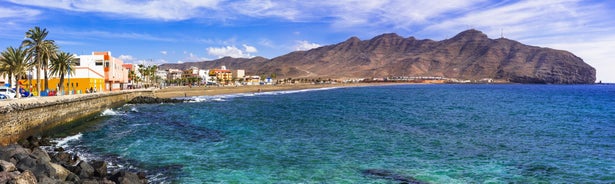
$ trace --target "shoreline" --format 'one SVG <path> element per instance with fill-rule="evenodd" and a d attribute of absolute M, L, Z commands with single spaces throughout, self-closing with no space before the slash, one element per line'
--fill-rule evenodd
<path fill-rule="evenodd" d="M 289 91 L 309 89 L 334 88 L 347 87 L 354 87 L 377 86 L 398 85 L 417 84 L 415 83 L 339 83 L 335 84 L 293 84 L 271 85 L 236 86 L 223 86 L 219 87 L 215 86 L 197 86 L 193 87 L 183 86 L 173 86 L 160 89 L 154 90 L 154 96 L 160 98 L 176 98 L 200 96 L 205 96 L 226 95 L 230 94 L 253 93 L 263 92 L 280 91 Z"/>

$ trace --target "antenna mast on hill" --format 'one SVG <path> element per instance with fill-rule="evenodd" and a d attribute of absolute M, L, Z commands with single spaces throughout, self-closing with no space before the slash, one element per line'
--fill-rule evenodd
<path fill-rule="evenodd" d="M 504 38 L 503 33 L 503 27 L 501 30 L 501 38 Z"/>

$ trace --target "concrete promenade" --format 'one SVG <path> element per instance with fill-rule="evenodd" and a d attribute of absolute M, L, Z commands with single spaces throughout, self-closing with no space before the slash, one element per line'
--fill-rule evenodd
<path fill-rule="evenodd" d="M 93 115 L 106 109 L 120 106 L 137 96 L 154 96 L 154 91 L 149 89 L 142 90 L 132 90 L 112 92 L 59 96 L 45 97 L 31 97 L 19 99 L 0 100 L 0 145 L 4 145 L 15 142 L 30 135 L 35 135 L 49 128 Z"/>

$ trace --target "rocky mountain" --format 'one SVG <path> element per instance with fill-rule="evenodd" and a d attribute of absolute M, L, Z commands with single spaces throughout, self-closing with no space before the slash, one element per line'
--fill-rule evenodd
<path fill-rule="evenodd" d="M 404 38 L 393 33 L 380 35 L 369 40 L 363 40 L 353 37 L 341 43 L 321 47 L 306 51 L 297 51 L 271 59 L 259 57 L 248 59 L 241 59 L 228 57 L 216 60 L 181 64 L 165 64 L 160 66 L 161 69 L 172 68 L 184 69 L 193 66 L 201 68 L 217 68 L 224 65 L 232 69 L 245 69 L 248 74 L 258 75 L 275 73 L 278 78 L 331 78 L 335 79 L 401 76 L 431 76 L 473 80 L 487 78 L 507 80 L 511 82 L 520 83 L 579 84 L 595 82 L 595 69 L 573 54 L 565 51 L 526 45 L 506 38 L 490 39 L 483 33 L 474 29 L 464 31 L 449 39 L 439 41 L 414 39 L 414 37 Z"/>

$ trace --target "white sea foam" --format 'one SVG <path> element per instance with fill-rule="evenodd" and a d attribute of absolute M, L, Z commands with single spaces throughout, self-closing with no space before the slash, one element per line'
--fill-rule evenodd
<path fill-rule="evenodd" d="M 101 114 L 101 116 L 113 116 L 120 115 L 120 113 L 118 113 L 118 112 L 111 109 L 105 109 Z"/>
<path fill-rule="evenodd" d="M 281 95 L 288 94 L 305 92 L 318 91 L 336 89 L 341 87 L 331 87 L 327 88 L 323 88 L 305 89 L 299 90 L 277 91 L 264 92 L 254 93 L 247 93 L 227 94 L 223 95 L 207 96 L 201 96 L 182 98 L 178 98 L 181 99 L 190 100 L 187 102 L 210 102 L 214 101 L 221 102 L 226 101 L 230 99 L 241 97 L 250 97 L 254 96 L 271 95 Z"/>
<path fill-rule="evenodd" d="M 78 133 L 78 134 L 71 136 L 70 136 L 56 140 L 56 146 L 61 147 L 65 147 L 68 142 L 79 140 L 82 136 L 83 135 L 82 133 Z"/>

